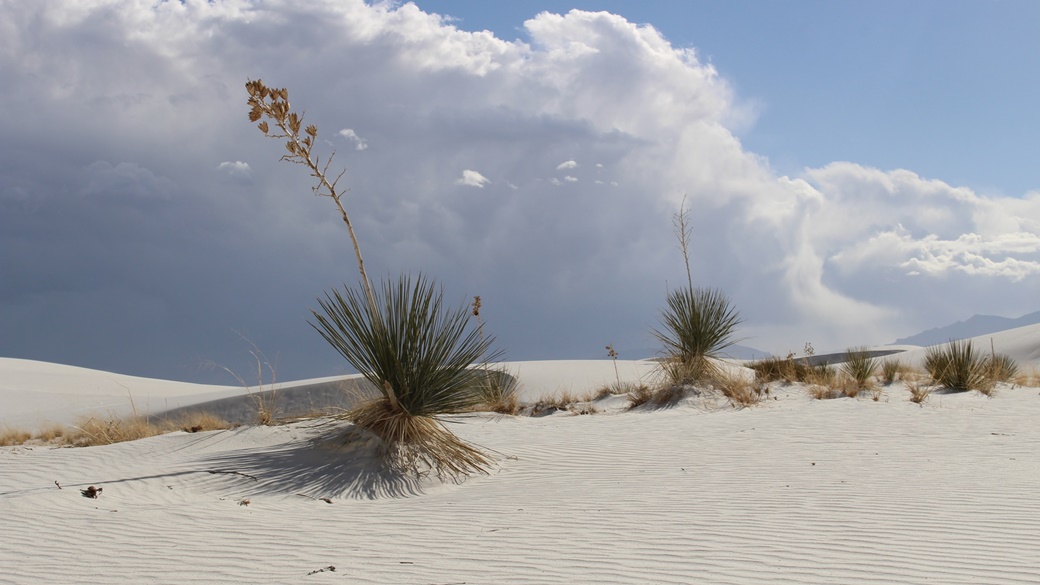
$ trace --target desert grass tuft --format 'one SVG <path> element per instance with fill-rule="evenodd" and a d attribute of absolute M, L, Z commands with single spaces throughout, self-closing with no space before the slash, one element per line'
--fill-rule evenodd
<path fill-rule="evenodd" d="M 762 401 L 769 392 L 768 387 L 759 382 L 750 380 L 738 375 L 730 375 L 717 378 L 713 386 L 718 389 L 725 398 L 736 408 L 744 408 L 756 405 Z"/>
<path fill-rule="evenodd" d="M 920 380 L 914 379 L 904 381 L 911 395 L 910 400 L 912 403 L 921 404 L 928 398 L 932 391 L 932 387 Z"/>
<path fill-rule="evenodd" d="M 168 431 L 168 427 L 149 421 L 146 417 L 136 416 L 124 418 L 115 416 L 106 418 L 90 417 L 72 426 L 72 431 L 64 436 L 64 442 L 74 446 L 91 446 L 106 445 L 137 440 L 163 434 Z"/>
<path fill-rule="evenodd" d="M 973 346 L 971 340 L 952 340 L 946 345 L 929 347 L 925 357 L 924 366 L 934 382 L 949 390 L 965 391 L 976 390 L 987 395 L 991 393 L 994 385 L 991 377 L 988 361 Z"/>
<path fill-rule="evenodd" d="M 23 429 L 9 428 L 4 428 L 0 433 L 0 446 L 11 446 L 24 444 L 32 438 L 32 434 Z"/>
<path fill-rule="evenodd" d="M 1012 378 L 1012 382 L 1020 386 L 1029 387 L 1040 387 L 1040 370 L 1034 366 L 1027 371 L 1025 371 L 1020 368 L 1017 374 Z"/>
<path fill-rule="evenodd" d="M 233 428 L 233 425 L 224 419 L 214 414 L 208 412 L 201 411 L 188 413 L 166 425 L 178 428 L 182 431 L 192 433 L 216 430 L 223 430 Z"/>
<path fill-rule="evenodd" d="M 751 362 L 748 367 L 754 371 L 758 381 L 765 383 L 780 381 L 791 383 L 805 380 L 808 367 L 801 361 L 795 361 L 793 352 L 784 357 L 772 356 Z"/>
<path fill-rule="evenodd" d="M 993 353 L 986 361 L 986 367 L 989 376 L 993 381 L 1002 382 L 1010 382 L 1019 374 L 1019 367 L 1016 361 L 1006 354 Z"/>
<path fill-rule="evenodd" d="M 517 377 L 503 369 L 497 368 L 484 367 L 480 373 L 475 377 L 475 381 L 481 402 L 477 409 L 484 409 L 501 414 L 517 415 L 520 405 L 517 393 L 519 382 Z"/>
<path fill-rule="evenodd" d="M 843 396 L 847 396 L 847 393 L 840 388 L 833 385 L 812 383 L 807 385 L 806 389 L 810 396 L 818 400 L 836 399 Z"/>

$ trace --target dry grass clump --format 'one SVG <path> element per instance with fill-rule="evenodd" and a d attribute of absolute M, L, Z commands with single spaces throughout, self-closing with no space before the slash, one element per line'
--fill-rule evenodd
<path fill-rule="evenodd" d="M 501 414 L 516 415 L 520 409 L 519 399 L 516 394 L 519 386 L 518 378 L 502 369 L 489 367 L 485 364 L 482 369 L 475 377 L 481 404 L 476 407 L 477 410 L 487 410 Z"/>
<path fill-rule="evenodd" d="M 132 441 L 159 435 L 168 432 L 168 427 L 150 421 L 145 417 L 135 416 L 127 418 L 114 417 L 104 418 L 91 417 L 72 427 L 72 431 L 62 438 L 63 442 L 75 446 L 89 446 L 104 445 Z"/>
<path fill-rule="evenodd" d="M 795 358 L 793 353 L 789 353 L 785 358 L 773 356 L 753 362 L 747 366 L 755 372 L 756 380 L 765 383 L 780 381 L 790 384 L 797 383 L 803 383 L 825 385 L 832 385 L 836 380 L 836 371 L 825 364 L 810 365 L 807 359 Z"/>
<path fill-rule="evenodd" d="M 735 408 L 743 408 L 753 406 L 759 403 L 770 393 L 767 386 L 757 381 L 752 381 L 738 375 L 723 376 L 716 380 L 713 385 Z"/>
<path fill-rule="evenodd" d="M 834 399 L 847 395 L 843 389 L 833 385 L 813 383 L 807 385 L 806 389 L 810 396 L 817 400 Z"/>
<path fill-rule="evenodd" d="M 1024 371 L 1020 369 L 1016 375 L 1011 379 L 1012 383 L 1022 386 L 1029 387 L 1036 387 L 1040 386 L 1040 369 L 1033 367 L 1028 371 Z"/>
<path fill-rule="evenodd" d="M 359 428 L 381 439 L 383 459 L 391 469 L 413 472 L 422 475 L 432 471 L 439 477 L 459 478 L 474 472 L 486 472 L 493 462 L 484 452 L 460 439 L 435 418 L 427 415 L 414 415 L 401 411 L 399 404 L 385 399 L 377 399 L 350 410 L 349 419 Z"/>
<path fill-rule="evenodd" d="M 38 432 L 31 433 L 22 429 L 7 429 L 0 434 L 0 446 L 20 445 L 29 443 L 62 446 L 87 447 L 125 442 L 156 436 L 180 430 L 187 432 L 196 432 L 234 428 L 232 424 L 210 413 L 196 412 L 187 414 L 175 420 L 165 419 L 155 420 L 142 416 L 119 417 L 114 415 L 106 417 L 89 417 L 72 426 L 51 425 Z"/>
<path fill-rule="evenodd" d="M 992 353 L 987 360 L 987 369 L 992 380 L 998 382 L 1010 382 L 1019 374 L 1019 367 L 1016 361 L 1006 354 Z"/>
<path fill-rule="evenodd" d="M 598 391 L 591 391 L 581 394 L 566 390 L 558 392 L 550 398 L 541 400 L 534 404 L 522 409 L 525 414 L 532 416 L 542 416 L 556 412 L 563 411 L 578 415 L 594 414 L 600 411 L 592 403 L 598 399 L 611 395 L 605 388 Z"/>
<path fill-rule="evenodd" d="M 6 428 L 0 432 L 0 446 L 6 446 L 21 445 L 27 442 L 32 438 L 32 434 L 22 429 Z"/>
<path fill-rule="evenodd" d="M 910 400 L 912 403 L 921 404 L 926 400 L 931 393 L 933 389 L 930 385 L 928 385 L 917 379 L 904 380 L 904 381 L 911 395 Z"/>
<path fill-rule="evenodd" d="M 804 380 L 809 367 L 800 361 L 796 361 L 792 352 L 785 358 L 772 356 L 755 361 L 747 366 L 755 372 L 757 380 L 765 383 L 779 381 L 793 383 Z"/>
<path fill-rule="evenodd" d="M 175 421 L 171 421 L 165 425 L 168 428 L 172 426 L 182 431 L 192 433 L 216 430 L 223 430 L 235 427 L 226 420 L 209 412 L 199 411 L 185 414 Z"/>
<path fill-rule="evenodd" d="M 947 345 L 928 347 L 925 359 L 924 366 L 934 382 L 949 390 L 965 391 L 976 390 L 989 396 L 994 386 L 989 361 L 974 348 L 970 340 L 952 340 Z"/>

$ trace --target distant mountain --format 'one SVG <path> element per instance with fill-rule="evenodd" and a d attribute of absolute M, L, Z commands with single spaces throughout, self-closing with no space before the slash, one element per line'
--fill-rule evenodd
<path fill-rule="evenodd" d="M 1017 318 L 1010 318 L 987 315 L 975 315 L 966 320 L 943 327 L 928 330 L 909 337 L 896 340 L 894 345 L 907 345 L 928 346 L 945 343 L 953 339 L 963 339 L 991 334 L 1011 329 L 1040 323 L 1040 310 Z"/>

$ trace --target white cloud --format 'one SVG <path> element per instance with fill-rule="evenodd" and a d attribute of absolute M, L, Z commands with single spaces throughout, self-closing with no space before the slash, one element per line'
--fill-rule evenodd
<path fill-rule="evenodd" d="M 577 162 L 573 160 L 569 160 L 557 165 L 556 170 L 564 170 L 577 168 L 578 166 Z"/>
<path fill-rule="evenodd" d="M 575 177 L 571 176 L 565 176 L 564 179 L 564 181 L 569 182 L 576 182 L 579 180 Z"/>
<path fill-rule="evenodd" d="M 247 178 L 252 175 L 252 169 L 249 164 L 241 161 L 226 161 L 220 163 L 216 169 L 232 176 Z"/>
<path fill-rule="evenodd" d="M 368 148 L 367 142 L 359 136 L 356 133 L 353 129 L 347 128 L 339 131 L 338 134 L 343 137 L 354 142 L 356 150 L 360 151 Z"/>
<path fill-rule="evenodd" d="M 487 185 L 491 183 L 491 181 L 478 172 L 466 169 L 462 171 L 462 176 L 456 180 L 456 183 L 462 185 L 479 188 L 483 188 Z"/>

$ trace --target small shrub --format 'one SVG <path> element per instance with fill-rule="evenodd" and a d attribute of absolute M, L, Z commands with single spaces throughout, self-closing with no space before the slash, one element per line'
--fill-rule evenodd
<path fill-rule="evenodd" d="M 866 348 L 861 347 L 848 349 L 845 354 L 845 360 L 841 366 L 842 371 L 851 381 L 857 390 L 869 389 L 873 377 L 878 365 L 878 360 L 870 356 Z"/>
<path fill-rule="evenodd" d="M 934 382 L 947 389 L 963 391 L 976 390 L 988 395 L 992 391 L 993 383 L 990 374 L 988 360 L 975 350 L 970 340 L 954 340 L 943 346 L 934 346 L 927 349 L 924 366 Z"/>

